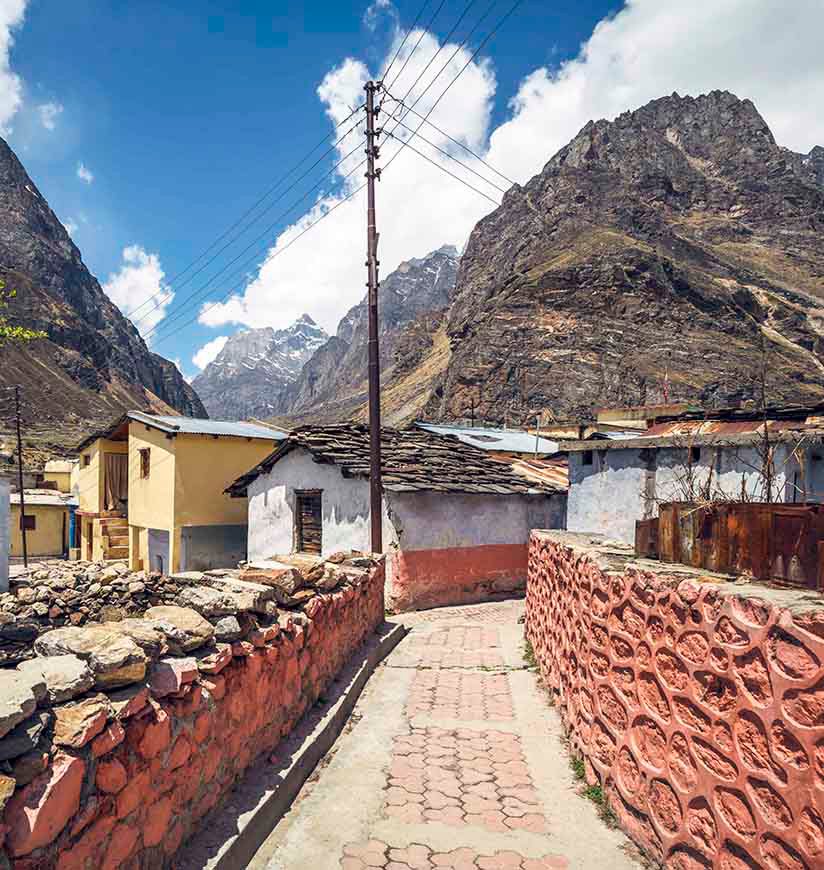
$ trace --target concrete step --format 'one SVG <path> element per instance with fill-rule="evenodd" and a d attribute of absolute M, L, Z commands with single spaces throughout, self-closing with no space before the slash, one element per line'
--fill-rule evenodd
<path fill-rule="evenodd" d="M 99 520 L 101 528 L 105 530 L 116 529 L 128 529 L 128 520 L 125 518 L 104 518 Z"/>
<path fill-rule="evenodd" d="M 128 547 L 129 539 L 129 535 L 116 533 L 117 534 L 107 534 L 106 536 L 109 547 L 120 547 L 124 546 Z"/>

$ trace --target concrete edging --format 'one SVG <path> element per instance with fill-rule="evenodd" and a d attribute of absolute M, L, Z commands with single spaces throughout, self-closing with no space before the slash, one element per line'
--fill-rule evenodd
<path fill-rule="evenodd" d="M 369 678 L 376 668 L 407 634 L 409 630 L 401 623 L 384 622 L 341 672 L 328 701 L 321 710 L 309 711 L 295 730 L 275 752 L 288 760 L 281 769 L 267 764 L 262 768 L 253 766 L 238 784 L 229 800 L 204 819 L 201 831 L 193 836 L 174 858 L 174 866 L 181 869 L 236 870 L 247 865 L 291 806 L 299 791 L 326 753 L 331 749 L 344 727 Z M 227 813 L 234 822 L 231 833 L 227 829 Z"/>

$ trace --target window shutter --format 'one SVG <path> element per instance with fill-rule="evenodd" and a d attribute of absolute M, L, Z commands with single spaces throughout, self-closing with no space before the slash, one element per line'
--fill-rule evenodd
<path fill-rule="evenodd" d="M 318 490 L 313 491 L 296 491 L 296 543 L 298 551 L 320 555 L 322 550 L 322 493 Z"/>

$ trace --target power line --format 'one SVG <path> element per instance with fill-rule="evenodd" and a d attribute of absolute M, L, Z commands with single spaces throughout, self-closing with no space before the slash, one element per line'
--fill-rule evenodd
<path fill-rule="evenodd" d="M 432 147 L 451 160 L 457 163 L 462 167 L 475 175 L 480 179 L 496 189 L 501 193 L 506 194 L 507 190 L 499 186 L 454 156 L 444 149 L 433 143 L 412 129 L 403 122 L 399 120 L 399 125 L 424 142 Z M 386 133 L 392 138 L 399 139 L 394 134 Z M 393 114 L 389 116 L 396 120 Z"/>
<path fill-rule="evenodd" d="M 524 0 L 517 0 L 510 9 L 504 14 L 457 74 L 453 78 L 432 105 L 417 130 L 420 129 L 449 90 L 477 56 L 483 48 Z M 273 254 L 268 260 L 274 259 L 336 209 L 355 195 L 367 185 L 364 183 L 338 202 L 314 222 L 310 224 L 285 246 Z M 414 102 L 413 107 L 418 103 L 465 44 L 480 24 L 494 7 L 497 0 L 492 3 L 429 84 Z M 164 341 L 195 320 L 205 312 L 213 308 L 229 297 L 235 288 L 230 288 L 223 297 L 207 306 L 194 318 L 189 319 L 175 329 L 161 336 L 159 341 Z M 497 205 L 500 205 L 495 200 L 474 188 L 462 179 L 435 163 L 440 168 Z M 408 139 L 402 142 L 401 146 L 384 166 L 385 170 L 409 143 Z M 152 335 L 160 327 L 156 327 L 146 335 Z M 420 152 L 416 152 L 429 161 L 434 162 Z M 161 324 L 165 327 L 171 320 L 171 318 Z M 397 129 L 397 123 L 392 132 Z M 393 81 L 397 80 L 397 75 Z"/>
<path fill-rule="evenodd" d="M 510 8 L 502 17 L 480 44 L 461 69 L 450 82 L 430 108 L 423 120 L 416 130 L 416 132 L 420 129 L 439 103 L 450 89 L 474 60 L 483 48 L 488 42 L 521 4 L 524 0 L 515 0 L 515 2 Z M 384 166 L 384 171 L 397 158 L 400 153 L 407 145 L 409 140 L 404 140 L 402 145 Z M 447 66 L 457 52 L 463 46 L 459 46 L 447 62 Z M 491 5 L 481 20 L 488 14 L 492 7 Z M 413 104 L 414 107 L 423 95 L 423 94 Z M 445 64 L 441 71 L 445 68 Z"/>
<path fill-rule="evenodd" d="M 463 11 L 441 43 L 435 53 L 430 59 L 407 90 L 404 99 L 407 98 L 426 73 L 448 42 L 476 0 L 470 0 L 465 6 Z M 389 92 L 389 87 L 394 87 L 400 76 L 396 76 L 390 86 L 382 87 L 386 94 Z M 381 108 L 385 98 L 382 98 L 379 104 L 379 108 Z M 478 24 L 477 22 L 474 29 L 470 31 L 470 35 L 477 28 Z M 435 77 L 436 80 L 443 68 Z M 493 0 L 493 5 L 497 1 Z"/>
<path fill-rule="evenodd" d="M 387 91 L 387 96 L 404 107 L 408 113 L 413 114 L 422 120 L 436 131 L 452 142 L 465 150 L 505 181 L 511 185 L 516 185 L 517 183 L 501 172 L 467 145 L 449 134 L 419 113 L 413 108 L 409 106 L 401 99 L 395 97 Z"/>
<path fill-rule="evenodd" d="M 497 200 L 470 184 L 466 181 L 417 149 L 409 143 L 409 140 L 403 140 L 405 145 L 410 148 L 413 152 L 421 157 L 453 178 L 493 203 L 497 207 L 501 205 Z M 397 138 L 391 133 L 386 133 L 390 138 Z"/>
<path fill-rule="evenodd" d="M 157 331 L 178 319 L 190 302 L 208 292 L 215 279 L 229 267 L 238 261 L 245 253 L 265 239 L 280 222 L 285 217 L 298 205 L 309 197 L 323 182 L 325 178 L 360 148 L 360 143 L 346 155 L 312 187 L 296 200 L 273 221 L 268 227 L 217 273 L 199 288 L 187 296 L 182 307 L 177 308 L 175 312 L 169 317 L 157 324 L 144 335 L 144 340 L 154 335 Z M 250 257 L 246 258 L 240 268 L 233 273 L 232 278 L 245 271 L 248 265 L 264 252 L 257 251 Z M 342 177 L 344 179 L 350 176 L 365 163 L 365 158 Z"/>
<path fill-rule="evenodd" d="M 267 261 L 268 263 L 284 252 L 308 232 L 338 208 L 366 187 L 365 182 L 341 199 L 313 222 L 306 227 L 296 236 L 285 245 L 274 253 Z M 242 283 L 230 289 L 219 299 L 203 308 L 196 317 L 190 319 L 173 331 L 162 336 L 158 339 L 158 343 L 164 341 L 183 329 L 187 325 L 195 321 L 205 312 L 213 308 L 227 299 L 233 291 L 238 289 Z M 359 166 L 363 165 L 364 160 Z"/>
<path fill-rule="evenodd" d="M 497 3 L 497 0 L 493 0 L 486 10 L 476 22 L 437 73 L 419 95 L 414 99 L 413 106 L 417 105 L 431 88 L 440 76 L 466 44 L 473 34 L 490 13 Z M 422 76 L 423 72 L 404 95 L 403 100 L 408 98 L 412 90 Z M 445 45 L 444 42 L 433 57 L 430 62 L 435 59 Z M 438 98 L 432 108 L 439 102 L 443 94 Z M 391 132 L 395 132 L 398 127 L 397 123 Z M 453 28 L 449 35 L 453 33 L 455 28 Z"/>
<path fill-rule="evenodd" d="M 392 87 L 397 82 L 423 39 L 426 34 L 431 31 L 432 24 L 439 13 L 445 4 L 446 0 L 441 1 L 427 24 L 422 30 L 420 35 L 415 45 L 409 53 L 403 63 L 401 68 L 395 76 L 392 82 Z"/>
<path fill-rule="evenodd" d="M 202 266 L 181 284 L 177 287 L 170 287 L 163 297 L 159 298 L 155 305 L 139 318 L 134 318 L 134 314 L 142 305 L 128 315 L 135 327 L 144 320 L 155 310 L 160 307 L 193 278 L 214 262 L 223 252 L 237 241 L 243 233 L 267 213 L 292 190 L 341 142 L 358 127 L 357 122 L 325 153 L 251 221 L 245 226 L 241 232 L 222 247 Z M 319 181 L 309 192 L 317 188 L 327 176 L 332 174 L 348 157 L 360 148 L 360 143 L 326 172 Z M 212 281 L 234 262 L 236 262 L 237 257 L 210 278 L 208 283 Z M 246 251 L 247 247 L 238 257 Z"/>
<path fill-rule="evenodd" d="M 172 285 L 184 275 L 198 262 L 204 257 L 255 210 L 274 190 L 294 172 L 319 148 L 328 141 L 325 134 L 322 139 L 314 146 L 289 170 L 276 182 L 221 235 L 183 269 L 170 278 L 168 283 Z M 327 149 L 309 171 L 327 156 L 334 151 L 337 146 L 351 131 L 351 129 Z M 364 107 L 361 103 L 357 108 L 353 109 L 348 116 L 335 124 L 335 130 L 346 123 Z M 139 305 L 135 312 L 158 295 L 156 293 L 151 295 Z"/>
<path fill-rule="evenodd" d="M 396 61 L 400 53 L 408 38 L 413 31 L 425 9 L 431 0 L 424 0 L 423 4 L 420 8 L 417 15 L 414 20 L 412 25 L 408 28 L 405 35 L 388 66 L 384 71 L 380 78 L 380 82 L 384 81 L 389 72 Z"/>

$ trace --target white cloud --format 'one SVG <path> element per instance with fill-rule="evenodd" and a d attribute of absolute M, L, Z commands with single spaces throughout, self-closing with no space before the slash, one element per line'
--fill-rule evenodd
<path fill-rule="evenodd" d="M 363 18 L 363 23 L 370 31 L 374 31 L 377 27 L 378 21 L 382 13 L 388 13 L 397 23 L 397 12 L 391 0 L 374 0 L 366 9 Z"/>
<path fill-rule="evenodd" d="M 76 174 L 80 180 L 87 184 L 91 184 L 94 180 L 94 175 L 83 162 L 79 162 L 77 167 Z"/>
<path fill-rule="evenodd" d="M 524 184 L 591 119 L 610 118 L 674 91 L 694 95 L 721 88 L 753 100 L 781 144 L 804 152 L 824 140 L 824 60 L 819 38 L 824 29 L 824 4 L 819 0 L 795 0 L 787 5 L 771 0 L 628 0 L 621 12 L 600 22 L 575 58 L 554 69 L 528 69 L 510 105 L 511 117 L 489 135 L 489 116 L 496 85 L 492 64 L 473 62 L 431 115 L 436 125 L 469 145 L 510 178 Z M 286 326 L 307 309 L 328 331 L 336 328 L 339 317 L 364 294 L 365 205 L 362 193 L 342 205 L 290 248 L 285 247 L 312 221 L 341 202 L 341 197 L 362 183 L 362 170 L 342 183 L 342 192 L 322 197 L 276 239 L 245 288 L 225 302 L 201 310 L 200 323 Z M 474 223 L 495 206 L 406 149 L 385 171 L 378 187 L 377 214 L 381 233 L 380 256 L 383 277 L 405 259 L 421 255 L 448 242 L 462 247 Z M 338 123 L 362 100 L 364 81 L 380 72 L 351 57 L 329 72 L 317 91 L 331 120 Z M 439 46 L 435 36 L 427 33 L 392 91 L 402 96 Z M 420 133 L 505 188 L 507 184 L 426 125 Z M 424 113 L 467 59 L 468 52 L 462 50 L 416 108 Z M 500 193 L 419 141 L 414 146 L 498 200 Z M 454 49 L 447 47 L 432 64 L 416 94 L 435 76 Z M 398 146 L 391 140 L 383 142 L 381 164 L 385 168 Z M 418 34 L 411 34 L 394 68 L 399 70 Z M 341 168 L 345 172 L 362 158 L 358 153 Z M 386 58 L 393 56 L 401 33 L 397 33 Z M 340 147 L 341 155 L 351 148 L 352 135 Z"/>
<path fill-rule="evenodd" d="M 335 331 L 339 319 L 365 293 L 365 197 L 363 191 L 341 205 L 341 197 L 327 194 L 277 238 L 244 292 L 201 311 L 200 322 L 214 327 L 231 322 L 252 326 L 272 325 L 286 326 L 307 310 L 327 331 Z M 462 245 L 475 222 L 493 207 L 492 203 L 446 176 L 406 148 L 384 173 L 378 187 L 378 217 L 381 232 L 380 249 L 381 272 L 384 277 L 404 260 L 427 253 L 447 243 Z M 496 80 L 489 63 L 472 63 L 437 106 L 431 120 L 476 148 L 484 147 Z M 371 73 L 362 62 L 349 58 L 326 76 L 317 91 L 332 121 L 339 122 L 363 99 L 363 85 Z M 440 46 L 435 37 L 426 33 L 393 89 L 402 97 Z M 416 108 L 425 113 L 468 59 L 471 53 L 461 49 Z M 413 93 L 418 94 L 430 83 L 457 47 L 451 44 L 443 49 Z M 447 151 L 468 156 L 430 127 L 425 135 Z M 357 169 L 343 184 L 343 196 L 363 184 L 363 170 Z M 320 222 L 306 237 L 288 246 L 306 227 L 326 211 L 338 205 L 334 213 Z M 385 140 L 382 145 L 383 166 L 399 148 L 399 141 Z M 394 68 L 400 69 L 411 46 L 417 41 L 418 33 L 412 33 Z M 339 145 L 341 157 L 358 143 L 354 133 Z M 342 173 L 351 170 L 363 157 L 360 149 L 341 168 Z M 414 145 L 445 164 L 451 163 L 423 143 Z M 474 179 L 490 195 L 499 199 L 500 191 Z M 471 182 L 474 176 L 452 163 L 455 171 Z M 379 123 L 395 126 L 383 115 Z M 397 45 L 393 45 L 388 56 L 392 57 Z M 408 135 L 399 127 L 398 135 Z"/>
<path fill-rule="evenodd" d="M 69 235 L 73 237 L 76 232 L 79 228 L 78 224 L 72 219 L 68 218 L 66 221 L 62 222 L 65 228 Z"/>
<path fill-rule="evenodd" d="M 206 368 L 210 363 L 214 361 L 228 340 L 228 336 L 218 336 L 205 344 L 193 355 L 192 362 L 198 369 L 202 370 Z"/>
<path fill-rule="evenodd" d="M 9 131 L 9 123 L 20 108 L 23 98 L 23 84 L 19 76 L 10 69 L 10 52 L 13 42 L 13 31 L 21 26 L 28 0 L 0 0 L 0 134 L 7 135 Z"/>
<path fill-rule="evenodd" d="M 169 306 L 174 299 L 174 295 L 164 281 L 165 274 L 162 268 L 157 254 L 146 252 L 140 245 L 131 245 L 124 249 L 122 255 L 123 263 L 118 271 L 110 275 L 108 281 L 103 285 L 103 289 L 125 316 L 129 317 L 135 311 L 134 324 L 144 336 L 165 317 Z"/>
<path fill-rule="evenodd" d="M 46 130 L 51 131 L 56 129 L 58 116 L 64 111 L 63 104 L 52 101 L 37 106 L 37 111 L 42 125 Z"/>
<path fill-rule="evenodd" d="M 497 129 L 491 137 L 490 162 L 521 180 L 538 171 L 557 150 L 565 145 L 590 119 L 611 118 L 675 91 L 695 96 L 718 88 L 752 100 L 771 128 L 779 144 L 804 152 L 824 141 L 824 114 L 818 110 L 824 103 L 824 56 L 820 40 L 824 29 L 824 4 L 819 0 L 793 0 L 789 4 L 770 0 L 692 0 L 688 4 L 674 0 L 629 0 L 621 12 L 600 22 L 576 58 L 563 64 L 555 73 L 541 67 L 526 77 L 511 104 L 514 118 Z"/>

